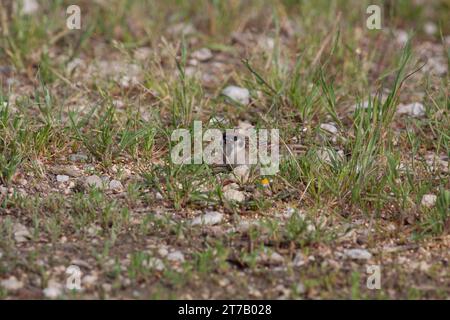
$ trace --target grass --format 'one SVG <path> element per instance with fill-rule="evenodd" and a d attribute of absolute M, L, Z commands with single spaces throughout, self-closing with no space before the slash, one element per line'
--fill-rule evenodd
<path fill-rule="evenodd" d="M 449 133 L 448 67 L 449 63 L 447 4 L 444 0 L 411 5 L 410 1 L 380 1 L 384 11 L 383 30 L 365 29 L 365 2 L 355 1 L 199 1 L 195 2 L 110 0 L 107 4 L 77 1 L 82 10 L 82 30 L 66 30 L 64 15 L 68 2 L 60 0 L 40 4 L 39 11 L 31 15 L 17 13 L 0 18 L 0 280 L 14 276 L 25 284 L 19 291 L 0 287 L 1 298 L 41 298 L 50 280 L 65 284 L 64 268 L 79 263 L 84 274 L 98 279 L 92 284 L 82 281 L 84 292 L 61 292 L 60 298 L 203 298 L 270 298 L 429 299 L 448 298 L 446 256 L 449 245 L 450 201 L 448 169 Z M 225 191 L 236 177 L 206 165 L 174 165 L 169 157 L 174 144 L 170 139 L 173 129 L 193 129 L 194 120 L 201 120 L 204 128 L 232 128 L 245 121 L 259 128 L 280 129 L 281 170 L 274 176 L 260 177 L 255 167 L 248 181 L 235 181 L 246 199 L 241 203 L 226 200 Z M 231 84 L 249 89 L 251 104 L 244 106 L 221 95 L 222 89 Z M 382 290 L 372 291 L 365 287 L 367 264 L 382 265 Z M 190 219 L 208 211 L 219 211 L 224 219 L 216 226 L 191 227 Z M 398 115 L 399 105 L 420 102 L 424 107 L 424 116 Z M 345 259 L 343 251 L 354 248 L 368 250 L 372 256 L 368 261 Z M 86 186 L 84 181 L 92 174 L 107 182 L 100 188 Z M 210 48 L 213 56 L 204 61 L 194 60 L 195 50 Z M 29 231 L 25 241 L 18 241 L 18 223 Z M 179 250 L 185 259 L 181 262 L 168 259 L 168 254 Z M 424 195 L 436 195 L 435 205 L 422 205 Z M 438 28 L 433 35 L 425 33 L 424 26 L 431 21 Z M 124 190 L 109 189 L 110 180 L 120 180 Z M 405 43 L 399 43 L 399 29 L 412 37 Z M 60 173 L 69 176 L 68 182 L 56 182 Z M 334 125 L 336 133 L 328 132 L 325 125 Z"/>

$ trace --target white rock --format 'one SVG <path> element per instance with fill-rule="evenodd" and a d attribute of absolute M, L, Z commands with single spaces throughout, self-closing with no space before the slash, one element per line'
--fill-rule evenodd
<path fill-rule="evenodd" d="M 103 182 L 101 178 L 99 176 L 95 175 L 91 175 L 85 179 L 85 182 L 86 186 L 90 187 L 103 188 Z"/>
<path fill-rule="evenodd" d="M 57 175 L 56 178 L 57 182 L 63 183 L 69 181 L 70 177 L 66 175 Z"/>
<path fill-rule="evenodd" d="M 125 189 L 124 188 L 121 182 L 117 180 L 111 180 L 109 183 L 109 188 L 114 191 L 117 192 L 121 192 Z"/>
<path fill-rule="evenodd" d="M 298 283 L 295 288 L 295 292 L 296 290 L 297 294 L 301 294 L 305 293 L 306 290 L 304 284 L 302 283 Z"/>
<path fill-rule="evenodd" d="M 400 115 L 406 115 L 414 117 L 421 117 L 425 115 L 425 110 L 424 106 L 420 103 L 418 102 L 414 102 L 416 103 L 406 104 L 400 104 L 397 110 L 397 114 Z"/>
<path fill-rule="evenodd" d="M 81 176 L 82 173 L 80 169 L 77 167 L 73 165 L 68 165 L 70 166 L 58 166 L 50 168 L 50 170 L 53 174 L 58 175 L 67 175 L 71 177 L 77 177 Z"/>
<path fill-rule="evenodd" d="M 248 105 L 250 101 L 250 94 L 248 89 L 235 86 L 227 86 L 222 92 L 222 94 L 233 100 L 238 102 L 239 103 L 244 105 Z"/>
<path fill-rule="evenodd" d="M 33 14 L 34 13 L 39 9 L 39 5 L 37 1 L 35 0 L 23 0 L 21 9 L 21 13 L 27 15 Z"/>
<path fill-rule="evenodd" d="M 431 36 L 435 34 L 438 30 L 437 25 L 432 22 L 426 22 L 424 26 L 424 30 L 426 34 Z"/>
<path fill-rule="evenodd" d="M 69 160 L 73 162 L 83 162 L 88 160 L 88 156 L 84 154 L 76 153 L 78 154 L 72 154 L 69 156 Z"/>
<path fill-rule="evenodd" d="M 45 297 L 51 299 L 55 299 L 62 295 L 62 285 L 56 282 L 57 281 L 50 280 L 48 284 L 48 287 L 43 290 L 43 293 Z"/>
<path fill-rule="evenodd" d="M 174 262 L 183 262 L 185 260 L 184 257 L 183 253 L 180 251 L 174 251 L 170 253 L 166 256 L 167 260 Z"/>
<path fill-rule="evenodd" d="M 158 249 L 158 254 L 163 257 L 167 256 L 169 252 L 168 252 L 167 248 L 163 247 Z"/>
<path fill-rule="evenodd" d="M 82 280 L 83 285 L 85 285 L 87 287 L 91 287 L 95 285 L 98 279 L 97 275 L 93 274 L 89 274 L 89 275 L 84 276 Z"/>
<path fill-rule="evenodd" d="M 165 266 L 162 260 L 158 258 L 153 258 L 153 257 L 148 260 L 147 267 L 154 269 L 158 271 L 163 271 L 165 268 Z"/>
<path fill-rule="evenodd" d="M 85 67 L 85 64 L 83 60 L 79 58 L 74 58 L 74 59 L 67 63 L 66 70 L 66 71 L 68 74 L 72 74 L 76 69 L 80 68 Z"/>
<path fill-rule="evenodd" d="M 28 230 L 25 226 L 19 223 L 15 223 L 13 226 L 13 231 L 14 237 L 16 242 L 21 243 L 21 242 L 25 242 L 31 238 L 31 235 Z"/>
<path fill-rule="evenodd" d="M 406 31 L 402 30 L 397 30 L 394 32 L 396 39 L 397 43 L 398 43 L 402 45 L 406 44 L 409 38 L 408 33 Z"/>
<path fill-rule="evenodd" d="M 228 201 L 234 201 L 239 203 L 244 201 L 245 200 L 245 196 L 244 193 L 238 190 L 233 189 L 229 188 L 229 189 L 224 190 L 223 194 L 224 198 Z"/>
<path fill-rule="evenodd" d="M 326 131 L 332 134 L 336 134 L 338 133 L 338 129 L 333 125 L 335 124 L 327 123 L 323 123 L 325 124 L 321 124 L 320 127 L 321 129 Z"/>
<path fill-rule="evenodd" d="M 439 76 L 444 76 L 447 72 L 448 67 L 446 58 L 443 56 L 433 56 L 428 58 L 427 62 L 423 69 L 424 72 L 429 72 Z"/>
<path fill-rule="evenodd" d="M 299 267 L 305 264 L 306 263 L 305 258 L 303 254 L 299 252 L 299 253 L 296 254 L 293 260 L 293 264 L 295 267 Z"/>
<path fill-rule="evenodd" d="M 7 279 L 0 282 L 0 286 L 9 291 L 15 291 L 20 289 L 23 287 L 23 283 L 16 278 L 15 276 L 12 276 Z"/>
<path fill-rule="evenodd" d="M 244 183 L 245 183 L 248 181 L 250 174 L 250 167 L 246 165 L 238 165 L 233 169 L 233 173 L 236 178 L 237 178 L 239 182 Z"/>
<path fill-rule="evenodd" d="M 223 214 L 219 212 L 215 211 L 209 211 L 211 212 L 206 212 L 204 215 L 194 218 L 191 223 L 192 226 L 201 225 L 215 225 L 221 223 L 223 218 Z"/>
<path fill-rule="evenodd" d="M 344 250 L 344 256 L 349 259 L 360 260 L 367 260 L 371 258 L 372 256 L 372 254 L 368 251 L 364 249 L 346 249 L 348 250 Z"/>
<path fill-rule="evenodd" d="M 193 52 L 191 56 L 195 59 L 202 62 L 209 60 L 213 57 L 213 55 L 210 49 L 206 48 L 203 48 Z"/>
<path fill-rule="evenodd" d="M 433 194 L 426 194 L 422 197 L 421 201 L 421 205 L 427 207 L 427 208 L 431 208 L 435 205 L 437 198 L 437 196 Z"/>
<path fill-rule="evenodd" d="M 280 264 L 284 263 L 284 257 L 278 253 L 276 252 L 272 252 L 269 257 L 269 262 L 273 264 Z"/>

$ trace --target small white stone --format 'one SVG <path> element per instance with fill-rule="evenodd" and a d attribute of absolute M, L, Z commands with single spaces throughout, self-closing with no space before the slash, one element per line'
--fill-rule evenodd
<path fill-rule="evenodd" d="M 35 0 L 23 0 L 21 9 L 21 13 L 27 15 L 33 14 L 34 13 L 39 9 L 39 5 L 37 1 Z"/>
<path fill-rule="evenodd" d="M 98 279 L 97 275 L 93 274 L 89 274 L 89 275 L 84 276 L 82 280 L 83 285 L 87 286 L 85 287 L 90 287 L 95 285 Z"/>
<path fill-rule="evenodd" d="M 0 286 L 9 291 L 15 291 L 20 289 L 23 287 L 23 283 L 16 278 L 15 276 L 12 276 L 7 279 L 0 282 Z"/>
<path fill-rule="evenodd" d="M 162 260 L 161 259 L 152 257 L 148 260 L 147 267 L 154 269 L 158 271 L 163 271 L 165 267 L 165 266 Z"/>
<path fill-rule="evenodd" d="M 72 154 L 69 156 L 69 160 L 73 162 L 83 162 L 88 160 L 88 156 L 84 154 L 78 153 L 74 154 Z"/>
<path fill-rule="evenodd" d="M 111 180 L 109 183 L 109 188 L 114 191 L 117 192 L 122 192 L 124 188 L 121 182 L 117 180 Z"/>
<path fill-rule="evenodd" d="M 332 134 L 336 134 L 338 133 L 338 129 L 333 125 L 335 124 L 327 123 L 323 123 L 325 124 L 321 124 L 320 127 L 323 130 L 328 132 Z"/>
<path fill-rule="evenodd" d="M 158 249 L 158 254 L 162 257 L 163 257 L 167 256 L 169 252 L 168 252 L 167 248 L 163 247 Z"/>
<path fill-rule="evenodd" d="M 364 249 L 348 249 L 344 251 L 344 256 L 347 258 L 357 260 L 367 260 L 371 258 L 372 256 L 372 254 L 368 251 Z"/>
<path fill-rule="evenodd" d="M 299 252 L 299 253 L 296 254 L 293 261 L 293 265 L 296 267 L 299 267 L 305 264 L 306 263 L 305 258 L 303 254 Z"/>
<path fill-rule="evenodd" d="M 23 225 L 19 223 L 15 223 L 13 226 L 13 231 L 14 237 L 16 242 L 21 243 L 21 242 L 25 242 L 31 238 L 31 235 L 27 228 Z"/>
<path fill-rule="evenodd" d="M 300 283 L 296 285 L 295 289 L 297 293 L 297 294 L 301 294 L 305 293 L 306 290 L 304 284 L 302 283 Z"/>
<path fill-rule="evenodd" d="M 430 36 L 434 35 L 438 30 L 437 25 L 432 22 L 427 22 L 426 24 L 425 22 L 424 29 L 425 33 Z"/>
<path fill-rule="evenodd" d="M 86 186 L 90 187 L 103 188 L 103 182 L 101 178 L 99 176 L 95 175 L 91 175 L 85 179 L 85 182 Z"/>
<path fill-rule="evenodd" d="M 276 252 L 272 252 L 269 257 L 269 262 L 273 264 L 283 264 L 284 262 L 284 258 L 283 256 Z"/>
<path fill-rule="evenodd" d="M 425 115 L 425 110 L 424 106 L 420 103 L 418 102 L 414 102 L 416 103 L 406 104 L 400 104 L 397 110 L 397 114 L 400 115 L 406 115 L 414 117 L 421 117 Z"/>
<path fill-rule="evenodd" d="M 227 86 L 222 92 L 222 94 L 235 101 L 243 105 L 248 105 L 250 101 L 250 94 L 248 89 L 235 86 Z"/>
<path fill-rule="evenodd" d="M 51 299 L 55 299 L 62 295 L 62 285 L 52 280 L 50 281 L 49 282 L 48 287 L 43 290 L 43 293 L 45 297 Z"/>
<path fill-rule="evenodd" d="M 215 225 L 221 223 L 223 216 L 224 215 L 219 212 L 215 211 L 210 211 L 199 217 L 194 218 L 191 223 L 192 226 L 201 225 Z"/>
<path fill-rule="evenodd" d="M 244 201 L 245 200 L 245 196 L 244 193 L 238 190 L 233 189 L 229 188 L 229 189 L 224 190 L 223 195 L 226 200 L 230 201 L 234 201 L 239 203 Z"/>
<path fill-rule="evenodd" d="M 173 251 L 167 255 L 167 260 L 174 262 L 183 262 L 185 260 L 184 257 L 183 253 L 180 251 Z"/>
<path fill-rule="evenodd" d="M 66 175 L 57 175 L 56 178 L 57 182 L 63 183 L 69 181 L 70 177 Z"/>
<path fill-rule="evenodd" d="M 426 194 L 422 197 L 421 204 L 421 205 L 427 207 L 427 208 L 431 208 L 435 205 L 437 198 L 437 196 L 433 194 Z"/>
<path fill-rule="evenodd" d="M 233 173 L 236 178 L 237 178 L 239 182 L 244 183 L 245 183 L 248 181 L 250 174 L 250 170 L 249 166 L 245 165 L 238 165 L 233 169 Z"/>
<path fill-rule="evenodd" d="M 395 33 L 395 35 L 397 43 L 398 43 L 402 45 L 406 44 L 409 38 L 408 33 L 406 31 L 402 30 L 397 30 L 393 33 Z"/>
<path fill-rule="evenodd" d="M 191 56 L 195 59 L 202 62 L 209 60 L 213 57 L 213 55 L 210 49 L 206 48 L 203 48 L 193 52 Z"/>

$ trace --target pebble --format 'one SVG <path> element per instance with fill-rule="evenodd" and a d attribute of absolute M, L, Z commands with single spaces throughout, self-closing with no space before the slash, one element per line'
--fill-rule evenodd
<path fill-rule="evenodd" d="M 63 183 L 69 181 L 70 177 L 66 175 L 57 175 L 56 178 L 57 182 Z"/>
<path fill-rule="evenodd" d="M 283 264 L 284 262 L 284 258 L 283 256 L 276 252 L 272 252 L 269 257 L 269 262 L 273 264 Z"/>
<path fill-rule="evenodd" d="M 78 153 L 74 154 L 72 154 L 69 156 L 69 160 L 73 162 L 84 162 L 88 160 L 88 156 L 84 154 Z"/>
<path fill-rule="evenodd" d="M 299 267 L 303 266 L 306 262 L 305 258 L 303 254 L 299 252 L 298 254 L 297 252 L 293 260 L 293 264 L 295 267 Z"/>
<path fill-rule="evenodd" d="M 174 262 L 183 262 L 185 260 L 184 257 L 183 253 L 180 251 L 174 251 L 170 253 L 166 256 L 167 260 Z"/>
<path fill-rule="evenodd" d="M 320 125 L 320 127 L 321 129 L 328 132 L 332 134 L 336 134 L 338 133 L 338 129 L 336 128 L 334 124 L 328 123 L 324 123 Z"/>
<path fill-rule="evenodd" d="M 83 285 L 85 285 L 87 287 L 91 287 L 95 285 L 98 279 L 97 275 L 93 274 L 89 274 L 89 275 L 84 276 L 82 280 Z"/>
<path fill-rule="evenodd" d="M 31 237 L 31 235 L 27 228 L 23 225 L 19 223 L 15 223 L 13 226 L 13 231 L 14 237 L 16 242 L 20 243 L 28 241 Z"/>
<path fill-rule="evenodd" d="M 344 250 L 344 256 L 347 258 L 357 260 L 367 260 L 371 258 L 372 256 L 372 254 L 368 251 L 364 249 L 346 249 L 348 250 Z"/>
<path fill-rule="evenodd" d="M 16 278 L 15 276 L 12 276 L 7 279 L 0 282 L 0 286 L 9 291 L 15 291 L 20 289 L 23 288 L 23 283 Z"/>
<path fill-rule="evenodd" d="M 235 86 L 227 86 L 222 92 L 222 94 L 231 99 L 243 105 L 248 105 L 250 101 L 250 94 L 248 89 Z"/>
<path fill-rule="evenodd" d="M 48 287 L 43 290 L 43 293 L 45 297 L 51 299 L 55 299 L 59 297 L 62 293 L 62 288 L 61 284 L 57 283 L 56 281 L 50 280 L 48 284 Z"/>
<path fill-rule="evenodd" d="M 296 293 L 299 294 L 304 294 L 306 291 L 305 287 L 303 283 L 298 283 L 295 288 Z"/>
<path fill-rule="evenodd" d="M 169 252 L 168 252 L 167 248 L 162 247 L 158 249 L 158 254 L 162 257 L 163 257 L 167 256 Z"/>
<path fill-rule="evenodd" d="M 221 223 L 223 219 L 223 215 L 219 212 L 215 211 L 209 211 L 211 212 L 206 212 L 204 215 L 194 218 L 191 223 L 192 226 L 201 225 L 215 225 Z"/>
<path fill-rule="evenodd" d="M 437 25 L 432 22 L 428 22 L 424 24 L 424 31 L 427 35 L 432 36 L 438 31 Z"/>
<path fill-rule="evenodd" d="M 228 201 L 234 201 L 240 203 L 244 201 L 245 200 L 245 196 L 244 193 L 238 190 L 233 189 L 229 188 L 229 189 L 224 190 L 223 194 L 224 198 Z"/>
<path fill-rule="evenodd" d="M 103 182 L 101 178 L 99 176 L 95 175 L 91 175 L 85 179 L 85 184 L 88 188 L 89 187 L 103 188 Z"/>
<path fill-rule="evenodd" d="M 21 13 L 26 15 L 30 15 L 35 13 L 35 12 L 39 10 L 39 5 L 37 1 L 35 0 L 23 0 L 21 8 Z"/>
<path fill-rule="evenodd" d="M 116 192 L 121 192 L 125 189 L 124 188 L 121 182 L 117 180 L 111 180 L 109 183 L 109 189 L 110 189 Z"/>
<path fill-rule="evenodd" d="M 148 261 L 147 266 L 150 268 L 154 269 L 158 271 L 163 271 L 165 268 L 165 266 L 162 260 L 158 258 L 150 258 Z"/>
<path fill-rule="evenodd" d="M 407 32 L 403 30 L 395 30 L 394 32 L 396 39 L 397 43 L 401 45 L 405 45 L 407 42 L 409 38 L 409 36 Z"/>
<path fill-rule="evenodd" d="M 71 177 L 78 177 L 82 174 L 79 168 L 75 166 L 71 165 L 72 166 L 57 166 L 50 169 L 53 174 L 60 175 L 67 175 Z"/>
<path fill-rule="evenodd" d="M 425 115 L 425 110 L 424 105 L 418 102 L 414 102 L 416 103 L 406 104 L 400 104 L 397 110 L 397 114 L 400 115 L 406 115 L 414 117 L 421 117 Z"/>
<path fill-rule="evenodd" d="M 233 173 L 234 177 L 238 179 L 240 183 L 245 183 L 248 181 L 250 174 L 250 170 L 249 166 L 245 165 L 238 165 L 233 169 Z"/>
<path fill-rule="evenodd" d="M 435 204 L 437 199 L 437 196 L 433 194 L 426 194 L 422 197 L 421 201 L 421 205 L 424 206 L 428 208 L 430 208 L 434 207 Z"/>
<path fill-rule="evenodd" d="M 213 57 L 213 55 L 210 49 L 206 48 L 203 48 L 193 52 L 191 56 L 195 59 L 202 62 L 209 60 Z"/>

